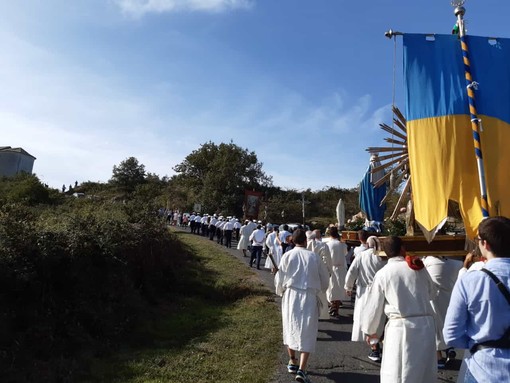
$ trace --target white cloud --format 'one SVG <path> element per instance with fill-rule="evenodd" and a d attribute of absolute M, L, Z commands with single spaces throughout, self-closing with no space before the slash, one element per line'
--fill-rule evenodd
<path fill-rule="evenodd" d="M 202 88 L 174 82 L 175 78 L 153 79 L 134 90 L 129 88 L 125 74 L 113 72 L 94 72 L 85 64 L 13 36 L 0 33 L 0 45 L 6 47 L 4 60 L 0 61 L 0 117 L 1 145 L 20 146 L 36 157 L 34 172 L 53 188 L 78 181 L 107 181 L 111 176 L 112 166 L 132 155 L 146 166 L 146 170 L 161 175 L 172 175 L 172 168 L 200 145 L 210 140 L 217 143 L 233 141 L 238 145 L 255 151 L 266 173 L 273 176 L 275 185 L 282 187 L 322 189 L 325 185 L 355 186 L 368 165 L 368 156 L 363 150 L 377 134 L 377 123 L 388 120 L 380 119 L 385 109 L 373 111 L 369 95 L 354 99 L 341 90 L 311 101 L 309 97 L 287 88 L 274 79 L 256 76 L 243 80 L 242 87 L 218 88 L 218 95 L 198 94 Z"/>
<path fill-rule="evenodd" d="M 131 156 L 135 156 L 146 166 L 146 170 L 163 176 L 172 172 L 171 165 L 182 160 L 184 152 L 169 150 L 168 141 L 172 139 L 171 135 L 158 135 L 166 124 L 175 125 L 174 121 L 162 121 L 162 117 L 154 112 L 149 100 L 134 96 L 117 84 L 115 79 L 105 74 L 95 74 L 80 66 L 69 63 L 64 57 L 10 35 L 0 34 L 0 44 L 8 47 L 6 58 L 0 65 L 0 126 L 2 145 L 22 147 L 38 159 L 34 162 L 34 172 L 46 183 L 54 187 L 78 181 L 106 181 L 111 177 L 113 165 Z"/>
<path fill-rule="evenodd" d="M 236 106 L 235 120 L 230 115 L 229 128 L 225 130 L 225 124 L 216 131 L 219 138 L 237 137 L 236 144 L 255 151 L 259 160 L 264 164 L 264 171 L 272 176 L 275 185 L 286 188 L 304 188 L 321 189 L 326 186 L 355 187 L 368 167 L 369 155 L 364 149 L 368 147 L 383 144 L 381 131 L 377 125 L 382 122 L 391 123 L 391 109 L 389 105 L 374 110 L 371 95 L 365 95 L 355 99 L 349 97 L 340 89 L 319 100 L 315 99 L 311 102 L 304 96 L 292 91 L 265 82 L 263 87 L 256 92 L 251 89 L 246 91 L 253 97 L 248 100 L 243 99 L 241 105 L 247 105 L 246 109 Z M 248 127 L 245 132 L 235 134 L 236 127 Z M 217 115 L 212 118 L 221 126 L 222 117 Z"/>
<path fill-rule="evenodd" d="M 151 13 L 166 13 L 188 11 L 211 12 L 219 12 L 236 9 L 250 9 L 253 5 L 253 0 L 113 0 L 121 9 L 125 13 L 135 17 L 141 17 L 146 14 Z"/>

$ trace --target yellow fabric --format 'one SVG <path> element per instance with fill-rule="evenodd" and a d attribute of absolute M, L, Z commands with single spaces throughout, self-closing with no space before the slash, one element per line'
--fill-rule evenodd
<path fill-rule="evenodd" d="M 476 236 L 478 225 L 482 219 L 478 170 L 474 149 L 470 117 L 466 115 L 451 115 L 440 117 L 408 121 L 408 146 L 412 184 L 413 201 L 415 209 L 415 218 L 426 230 L 433 231 L 447 217 L 448 201 L 450 199 L 459 203 L 462 216 L 468 237 L 472 238 Z M 479 116 L 482 120 L 481 142 L 486 177 L 489 212 L 491 216 L 499 215 L 510 216 L 510 179 L 508 175 L 510 168 L 510 125 L 498 119 L 485 116 Z"/>

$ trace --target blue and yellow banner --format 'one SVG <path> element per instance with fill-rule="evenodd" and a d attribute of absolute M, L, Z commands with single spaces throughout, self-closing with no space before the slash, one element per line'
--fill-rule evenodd
<path fill-rule="evenodd" d="M 413 199 L 416 220 L 429 235 L 444 222 L 448 214 L 448 200 L 458 201 L 468 237 L 473 238 L 476 234 L 476 229 L 482 218 L 480 185 L 474 147 L 469 102 L 466 86 L 466 69 L 459 38 L 455 35 L 435 35 L 431 38 L 423 34 L 405 34 L 403 39 L 404 49 L 404 70 L 408 140 Z M 510 216 L 510 182 L 507 173 L 510 167 L 510 39 L 497 39 L 473 36 L 466 36 L 465 41 L 469 51 L 469 64 L 472 80 L 478 83 L 478 90 L 474 91 L 477 115 L 481 120 L 480 140 L 486 177 L 489 214 Z"/>

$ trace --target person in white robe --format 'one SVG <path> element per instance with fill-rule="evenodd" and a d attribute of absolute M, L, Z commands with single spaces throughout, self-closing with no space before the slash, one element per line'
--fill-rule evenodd
<path fill-rule="evenodd" d="M 319 256 L 313 252 L 306 249 L 307 242 L 305 230 L 297 228 L 292 235 L 293 241 L 296 247 L 285 254 L 280 263 L 275 279 L 276 294 L 282 296 L 282 310 L 283 342 L 287 347 L 289 358 L 288 371 L 296 374 L 296 380 L 300 382 L 307 382 L 306 370 L 309 356 L 315 349 L 317 340 L 319 308 L 320 302 L 317 295 L 320 291 L 325 290 L 328 286 L 329 275 L 325 264 Z M 296 352 L 300 353 L 298 362 Z"/>
<path fill-rule="evenodd" d="M 438 368 L 445 368 L 447 363 L 456 356 L 454 351 L 446 346 L 442 333 L 447 310 L 452 292 L 458 276 L 459 271 L 463 266 L 463 262 L 452 258 L 448 258 L 438 255 L 424 257 L 423 261 L 424 265 L 432 280 L 437 286 L 439 290 L 438 295 L 431 301 L 432 307 L 436 316 L 436 346 L 437 352 Z M 444 351 L 445 357 L 442 356 Z"/>
<path fill-rule="evenodd" d="M 241 227 L 240 232 L 240 240 L 238 241 L 237 248 L 238 250 L 242 250 L 244 258 L 245 257 L 247 256 L 246 252 L 249 244 L 249 237 L 251 233 L 251 231 L 249 231 L 248 224 L 248 220 L 244 223 L 246 224 Z"/>
<path fill-rule="evenodd" d="M 372 236 L 365 240 L 367 249 L 357 254 L 347 273 L 344 287 L 348 296 L 352 294 L 355 284 L 356 286 L 356 297 L 353 316 L 353 326 L 352 330 L 351 341 L 365 341 L 365 334 L 361 330 L 361 319 L 364 315 L 364 311 L 368 296 L 368 290 L 371 285 L 376 274 L 386 264 L 386 260 L 379 256 L 379 252 L 382 248 L 379 240 L 376 236 Z M 380 361 L 380 344 L 378 342 L 371 345 L 371 351 L 369 358 L 375 361 Z M 379 326 L 376 330 L 379 339 L 381 339 L 384 327 L 384 315 L 379 322 Z"/>
<path fill-rule="evenodd" d="M 347 244 L 340 242 L 340 236 L 337 227 L 334 226 L 330 228 L 330 239 L 327 243 L 331 257 L 331 275 L 329 285 L 327 292 L 327 297 L 330 304 L 330 315 L 334 317 L 339 317 L 339 308 L 343 305 L 341 300 L 347 300 L 348 298 L 344 289 L 345 279 L 347 272 L 346 258 L 345 257 L 347 253 Z"/>
<path fill-rule="evenodd" d="M 320 230 L 316 230 L 312 231 L 306 231 L 307 239 L 307 249 L 314 252 L 319 255 L 326 266 L 328 271 L 328 274 L 331 275 L 331 256 L 329 251 L 329 247 L 321 241 L 321 234 Z M 321 291 L 318 295 L 321 302 L 321 310 L 319 314 L 319 319 L 329 319 L 329 312 L 327 296 L 325 291 Z"/>
<path fill-rule="evenodd" d="M 353 255 L 352 254 L 351 265 L 353 261 L 354 261 L 355 257 L 361 253 L 369 248 L 367 244 L 367 241 L 370 236 L 369 232 L 365 230 L 359 230 L 357 234 L 358 238 L 360 242 L 360 245 L 354 248 Z"/>
<path fill-rule="evenodd" d="M 279 229 L 275 229 L 276 233 L 275 239 L 273 243 L 274 249 L 274 257 L 276 265 L 279 267 L 283 254 L 283 250 L 279 240 Z"/>
<path fill-rule="evenodd" d="M 275 228 L 271 227 L 269 232 L 266 236 L 265 245 L 267 247 L 268 255 L 266 258 L 264 267 L 267 269 L 270 269 L 273 274 L 275 273 L 276 269 L 276 268 L 271 259 L 271 257 L 274 261 L 274 243 L 277 233 L 275 230 Z M 276 259 L 275 262 L 276 264 Z M 277 263 L 276 266 L 278 265 Z"/>
<path fill-rule="evenodd" d="M 388 264 L 377 272 L 370 288 L 361 324 L 361 330 L 367 335 L 367 342 L 378 338 L 377 331 L 380 325 L 383 310 L 388 319 L 385 329 L 384 344 L 380 374 L 380 383 L 431 383 L 437 381 L 437 370 L 434 315 L 430 302 L 437 293 L 433 283 L 421 260 L 406 256 L 401 237 L 389 236 L 383 241 L 383 248 L 388 258 Z"/>

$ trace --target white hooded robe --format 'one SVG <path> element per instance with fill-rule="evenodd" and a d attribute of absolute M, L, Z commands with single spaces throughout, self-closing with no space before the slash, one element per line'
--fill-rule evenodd
<path fill-rule="evenodd" d="M 317 254 L 302 247 L 296 247 L 285 254 L 280 263 L 279 271 L 276 273 L 275 280 L 276 294 L 282 296 L 283 343 L 293 350 L 308 352 L 314 352 L 317 340 L 318 326 L 318 319 L 320 308 L 320 302 L 317 296 L 320 291 L 327 289 L 329 276 L 325 265 Z"/>
<path fill-rule="evenodd" d="M 361 319 L 364 314 L 364 309 L 368 296 L 368 288 L 372 283 L 376 273 L 387 263 L 375 254 L 373 247 L 362 251 L 355 257 L 353 262 L 347 272 L 345 283 L 345 290 L 353 291 L 354 283 L 356 283 L 356 297 L 353 316 L 353 324 L 351 341 L 365 341 L 365 337 L 361 329 Z M 384 319 L 383 317 L 376 332 L 381 337 L 384 326 Z"/>
<path fill-rule="evenodd" d="M 437 293 L 431 278 L 425 269 L 417 270 L 410 269 L 403 256 L 389 258 L 387 265 L 377 272 L 369 292 L 362 320 L 361 330 L 367 334 L 375 334 L 380 324 L 382 311 L 386 314 L 388 321 L 385 327 L 384 342 L 381 369 L 380 373 L 381 383 L 431 383 L 437 381 L 437 368 L 434 315 L 430 302 Z"/>

